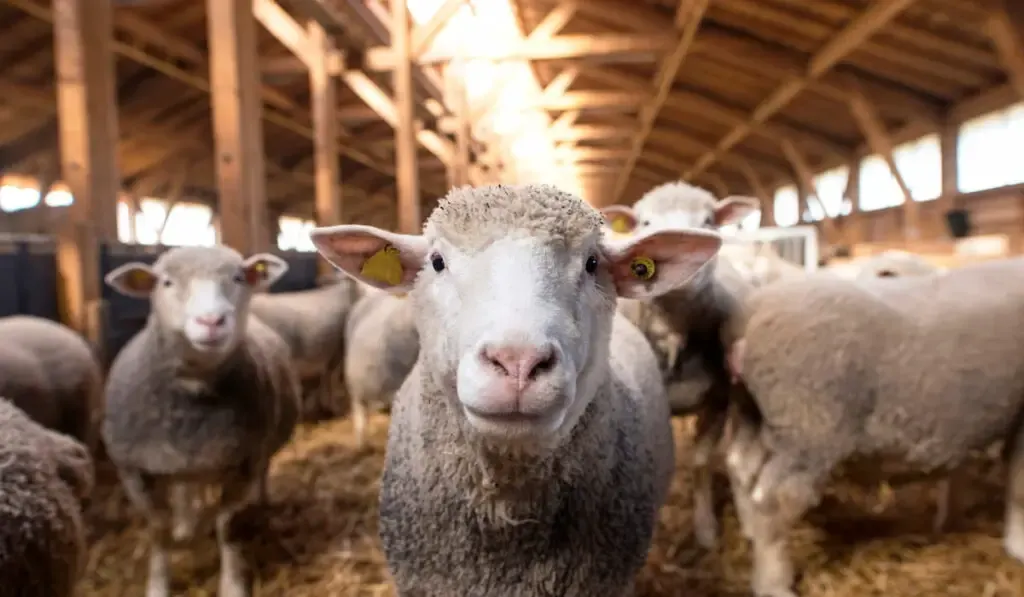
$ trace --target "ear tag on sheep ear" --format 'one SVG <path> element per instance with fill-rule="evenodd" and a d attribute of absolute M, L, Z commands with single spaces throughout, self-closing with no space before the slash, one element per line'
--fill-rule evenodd
<path fill-rule="evenodd" d="M 369 257 L 364 263 L 360 272 L 364 277 L 386 283 L 391 286 L 396 286 L 400 284 L 404 276 L 404 272 L 400 257 L 400 251 L 391 245 L 387 245 Z"/>
<path fill-rule="evenodd" d="M 611 224 L 611 228 L 614 232 L 621 233 L 627 233 L 630 231 L 629 220 L 624 216 L 619 216 L 614 219 Z"/>
<path fill-rule="evenodd" d="M 644 281 L 649 280 L 654 277 L 656 269 L 654 261 L 648 257 L 640 256 L 633 259 L 630 265 L 630 268 L 634 276 L 639 279 Z"/>
<path fill-rule="evenodd" d="M 268 269 L 266 262 L 262 261 L 258 261 L 247 268 L 245 274 L 246 282 L 250 285 L 255 285 L 267 277 Z"/>
<path fill-rule="evenodd" d="M 155 280 L 153 275 L 145 270 L 135 269 L 128 274 L 127 285 L 131 288 L 137 291 L 150 291 L 155 285 Z"/>

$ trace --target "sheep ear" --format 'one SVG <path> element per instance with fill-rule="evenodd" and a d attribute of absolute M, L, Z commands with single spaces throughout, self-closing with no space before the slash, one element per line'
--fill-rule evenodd
<path fill-rule="evenodd" d="M 105 283 L 118 292 L 126 296 L 143 299 L 148 298 L 157 284 L 158 276 L 149 265 L 139 262 L 130 262 L 114 269 L 105 276 Z"/>
<path fill-rule="evenodd" d="M 319 253 L 343 273 L 367 285 L 396 294 L 402 294 L 410 291 L 426 257 L 428 246 L 426 239 L 421 235 L 411 235 L 394 233 L 367 225 L 339 225 L 314 228 L 309 234 Z"/>
<path fill-rule="evenodd" d="M 662 295 L 683 286 L 707 263 L 716 256 L 722 243 L 722 237 L 714 231 L 688 228 L 666 228 L 622 239 L 605 239 L 602 243 L 602 251 L 614 280 L 619 297 L 635 299 L 647 299 Z"/>
<path fill-rule="evenodd" d="M 760 211 L 760 201 L 754 197 L 734 195 L 724 198 L 716 203 L 714 215 L 716 226 L 720 227 L 737 223 L 755 211 Z"/>
<path fill-rule="evenodd" d="M 637 227 L 638 221 L 635 213 L 631 207 L 620 205 L 610 205 L 601 209 L 601 212 L 612 231 L 622 234 L 627 234 L 633 231 Z"/>
<path fill-rule="evenodd" d="M 243 271 L 247 284 L 255 291 L 266 290 L 284 275 L 289 269 L 288 263 L 279 257 L 269 253 L 259 253 L 251 256 L 243 262 Z"/>

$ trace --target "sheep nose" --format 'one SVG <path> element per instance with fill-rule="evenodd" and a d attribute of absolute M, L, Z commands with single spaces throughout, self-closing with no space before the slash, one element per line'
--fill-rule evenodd
<path fill-rule="evenodd" d="M 227 315 L 222 313 L 223 314 L 208 314 L 195 317 L 195 321 L 199 324 L 210 329 L 215 329 L 223 327 L 227 321 Z"/>
<path fill-rule="evenodd" d="M 552 370 L 556 363 L 556 355 L 553 344 L 547 343 L 539 346 L 519 345 L 486 345 L 481 352 L 481 359 L 490 365 L 502 376 L 515 380 L 517 385 L 520 390 L 539 377 Z"/>

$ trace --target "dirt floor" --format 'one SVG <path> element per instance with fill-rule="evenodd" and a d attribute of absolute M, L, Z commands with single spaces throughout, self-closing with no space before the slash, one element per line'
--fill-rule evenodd
<path fill-rule="evenodd" d="M 1003 502 L 1002 465 L 983 460 L 973 465 L 948 532 L 936 538 L 929 533 L 934 506 L 933 485 L 904 486 L 888 498 L 876 489 L 860 489 L 839 482 L 792 538 L 793 551 L 804 574 L 798 589 L 803 597 L 843 596 L 848 597 L 1024 597 L 1024 567 L 1004 555 L 1000 539 Z M 353 447 L 350 423 L 346 420 L 305 427 L 274 463 L 271 507 L 247 513 L 242 524 L 259 577 L 258 596 L 331 597 L 392 596 L 375 530 L 378 486 L 388 422 L 382 415 L 371 420 L 371 447 L 360 453 Z M 653 549 L 638 584 L 638 596 L 748 597 L 749 552 L 721 486 L 725 540 L 717 553 L 706 553 L 693 541 L 689 493 L 688 434 L 677 421 L 678 470 L 669 504 L 664 508 Z M 145 593 L 146 549 L 140 524 L 108 470 L 100 470 L 106 480 L 99 486 L 87 511 L 92 546 L 81 597 L 137 597 Z M 174 594 L 193 597 L 214 595 L 218 562 L 213 538 L 173 557 Z"/>

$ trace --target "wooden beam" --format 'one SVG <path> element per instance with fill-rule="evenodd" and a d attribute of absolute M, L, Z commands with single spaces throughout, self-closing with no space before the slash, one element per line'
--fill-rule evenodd
<path fill-rule="evenodd" d="M 692 45 L 710 0 L 679 0 L 675 20 L 676 26 L 681 29 L 678 42 L 661 63 L 654 77 L 654 94 L 644 102 L 639 112 L 637 128 L 631 140 L 630 153 L 618 177 L 610 198 L 612 203 L 617 203 L 624 192 L 634 168 L 663 105 L 667 99 L 673 83 Z"/>
<path fill-rule="evenodd" d="M 112 49 L 113 9 L 109 3 L 95 4 L 89 0 L 54 0 L 54 46 L 60 135 L 61 175 L 74 198 L 66 221 L 60 226 L 57 237 L 57 264 L 62 283 L 63 320 L 92 341 L 102 351 L 102 282 L 100 268 L 100 242 L 117 240 L 116 202 L 120 189 L 116 152 L 118 133 L 114 62 Z"/>
<path fill-rule="evenodd" d="M 473 48 L 472 53 L 463 57 L 467 60 L 513 61 L 520 60 L 560 60 L 586 58 L 590 59 L 616 57 L 645 58 L 655 60 L 656 56 L 672 48 L 676 41 L 672 36 L 628 34 L 582 34 L 557 36 L 540 41 L 521 40 L 508 45 L 498 44 Z M 371 71 L 387 71 L 395 68 L 396 58 L 389 48 L 376 47 L 368 50 L 365 59 L 365 68 Z M 456 58 L 456 54 L 437 52 L 428 52 L 416 59 L 419 66 L 448 63 Z"/>
<path fill-rule="evenodd" d="M 281 43 L 289 50 L 308 68 L 312 60 L 310 42 L 305 29 L 294 19 L 274 0 L 252 0 L 252 9 L 254 17 Z"/>
<path fill-rule="evenodd" d="M 941 167 L 942 185 L 942 198 L 945 208 L 949 209 L 953 207 L 952 203 L 954 198 L 959 193 L 958 182 L 958 155 L 959 125 L 952 123 L 945 123 L 940 132 Z"/>
<path fill-rule="evenodd" d="M 836 229 L 833 219 L 834 215 L 830 213 L 818 193 L 813 173 L 806 160 L 793 143 L 785 139 L 780 142 L 780 146 L 784 154 L 791 164 L 801 186 L 808 197 L 813 196 L 823 215 L 822 224 L 825 229 L 826 236 L 834 241 Z"/>
<path fill-rule="evenodd" d="M 1013 17 L 1019 13 L 1011 13 L 1007 0 L 996 0 L 987 24 L 987 31 L 1000 58 L 1012 86 L 1020 98 L 1024 100 L 1024 22 L 1018 23 Z"/>
<path fill-rule="evenodd" d="M 903 212 L 904 235 L 907 240 L 916 240 L 920 235 L 919 224 L 918 203 L 914 200 L 912 194 L 895 161 L 893 153 L 893 144 L 880 117 L 864 96 L 853 90 L 850 97 L 850 109 L 868 144 L 872 151 L 882 157 L 886 162 L 904 197 Z"/>
<path fill-rule="evenodd" d="M 416 151 L 414 109 L 412 78 L 411 33 L 406 0 L 391 0 L 391 46 L 394 53 L 398 58 L 393 74 L 397 119 L 395 126 L 396 181 L 398 188 L 398 227 L 400 232 L 412 234 L 419 232 L 422 224 L 419 189 L 419 177 Z"/>
<path fill-rule="evenodd" d="M 322 226 L 343 224 L 343 198 L 341 192 L 341 178 L 338 147 L 337 86 L 335 78 L 331 76 L 328 59 L 335 48 L 323 27 L 314 21 L 307 25 L 311 61 L 310 68 L 310 88 L 314 131 L 315 195 L 314 211 L 317 224 Z M 317 265 L 323 274 L 331 268 L 322 258 Z"/>
<path fill-rule="evenodd" d="M 803 76 L 786 81 L 755 108 L 747 121 L 732 129 L 718 144 L 714 150 L 703 155 L 685 175 L 687 179 L 704 170 L 769 119 L 783 109 L 813 81 L 827 72 L 857 48 L 860 44 L 880 30 L 913 4 L 916 0 L 888 0 L 871 4 L 869 8 L 835 35 L 809 60 Z"/>
<path fill-rule="evenodd" d="M 451 187 L 460 187 L 471 183 L 471 161 L 470 148 L 472 136 L 472 126 L 469 101 L 464 80 L 456 80 L 452 77 L 451 85 L 453 110 L 457 121 L 457 126 L 455 131 L 456 143 L 456 150 L 454 158 L 449 166 L 449 183 Z M 451 76 L 450 72 L 445 74 Z"/>
<path fill-rule="evenodd" d="M 461 8 L 467 4 L 468 0 L 446 0 L 434 13 L 427 22 L 415 28 L 412 34 L 411 49 L 412 56 L 419 57 L 425 53 L 436 37 L 450 20 Z"/>
<path fill-rule="evenodd" d="M 271 245 L 267 223 L 266 184 L 260 91 L 256 37 L 256 22 L 252 12 L 252 0 L 207 0 L 207 20 L 216 170 L 221 233 L 221 242 L 247 254 L 269 249 Z"/>
<path fill-rule="evenodd" d="M 625 110 L 637 108 L 640 100 L 635 93 L 614 91 L 575 91 L 552 97 L 539 97 L 531 102 L 527 102 L 522 105 L 523 110 L 538 109 L 543 109 L 551 111 L 574 111 L 592 109 L 612 108 Z"/>

